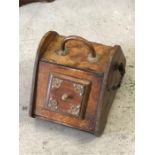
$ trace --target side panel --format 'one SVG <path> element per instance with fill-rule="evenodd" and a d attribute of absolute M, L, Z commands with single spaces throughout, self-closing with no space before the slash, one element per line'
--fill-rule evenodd
<path fill-rule="evenodd" d="M 113 50 L 110 52 L 112 52 L 111 57 L 111 61 L 110 61 L 104 76 L 104 78 L 102 82 L 101 95 L 99 100 L 97 118 L 95 132 L 96 136 L 100 136 L 102 133 L 105 127 L 109 111 L 113 102 L 115 96 L 118 88 L 119 88 L 123 77 L 125 72 L 125 69 L 126 61 L 120 46 L 114 46 Z M 121 66 L 120 68 L 117 66 Z M 123 70 L 122 68 L 123 66 Z"/>

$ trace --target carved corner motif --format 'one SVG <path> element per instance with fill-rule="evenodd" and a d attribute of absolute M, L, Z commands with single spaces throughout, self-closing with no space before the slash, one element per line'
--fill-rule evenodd
<path fill-rule="evenodd" d="M 58 110 L 58 104 L 56 100 L 51 97 L 49 100 L 49 101 L 47 105 L 48 108 L 55 111 Z"/>
<path fill-rule="evenodd" d="M 74 91 L 77 93 L 81 96 L 83 95 L 84 91 L 84 86 L 80 84 L 75 84 L 74 82 L 73 87 L 74 85 Z"/>
<path fill-rule="evenodd" d="M 51 87 L 54 88 L 58 88 L 62 85 L 60 84 L 64 81 L 61 79 L 57 78 L 53 77 L 55 78 L 52 78 L 52 83 Z"/>
<path fill-rule="evenodd" d="M 70 109 L 68 110 L 68 114 L 69 113 L 75 116 L 79 116 L 80 110 L 80 105 L 72 105 Z"/>

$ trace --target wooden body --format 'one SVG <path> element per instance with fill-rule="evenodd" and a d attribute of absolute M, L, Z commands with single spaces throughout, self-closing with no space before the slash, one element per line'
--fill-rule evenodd
<path fill-rule="evenodd" d="M 118 45 L 113 47 L 95 43 L 90 42 L 78 36 L 74 36 L 64 37 L 53 31 L 50 31 L 43 37 L 38 48 L 34 69 L 34 73 L 32 85 L 32 89 L 30 109 L 29 113 L 31 117 L 38 117 L 72 127 L 87 131 L 96 135 L 97 136 L 101 135 L 106 123 L 107 118 L 110 107 L 112 103 L 117 90 L 120 86 L 123 77 L 125 72 L 125 65 L 126 61 L 121 49 Z"/>

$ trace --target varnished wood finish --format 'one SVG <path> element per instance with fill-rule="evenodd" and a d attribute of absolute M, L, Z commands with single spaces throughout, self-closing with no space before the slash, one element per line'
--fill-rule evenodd
<path fill-rule="evenodd" d="M 123 64 L 123 65 L 125 69 L 126 61 L 126 60 L 123 54 L 120 46 L 114 46 L 114 47 L 111 52 L 113 53 L 111 57 L 110 61 L 104 74 L 103 80 L 101 84 L 101 94 L 99 98 L 99 103 L 97 117 L 96 121 L 96 125 L 95 132 L 96 136 L 100 136 L 102 133 L 106 124 L 107 119 L 108 115 L 108 113 L 112 104 L 118 88 L 113 90 L 114 89 L 108 89 L 113 87 L 114 86 L 120 84 L 122 80 L 122 76 L 117 68 L 116 69 L 117 64 Z"/>
<path fill-rule="evenodd" d="M 33 74 L 32 82 L 31 91 L 31 96 L 30 103 L 29 114 L 32 118 L 33 116 L 33 107 L 35 102 L 36 90 L 37 77 L 38 69 L 39 60 L 40 60 L 43 54 L 46 50 L 51 41 L 55 38 L 56 35 L 58 35 L 57 32 L 52 31 L 52 32 L 50 31 L 48 32 L 47 32 L 41 40 L 37 50 L 37 52 L 34 65 Z"/>
<path fill-rule="evenodd" d="M 37 88 L 37 94 L 35 112 L 36 115 L 40 115 L 55 121 L 71 126 L 75 126 L 82 129 L 87 130 L 91 129 L 90 130 L 94 129 L 95 118 L 96 108 L 98 106 L 96 106 L 98 98 L 97 96 L 94 96 L 94 94 L 99 94 L 100 88 L 100 81 L 103 79 L 99 77 L 95 77 L 88 73 L 86 73 L 82 71 L 76 71 L 76 75 L 74 69 L 69 69 L 65 67 L 55 65 L 46 63 L 47 62 L 40 62 L 39 69 L 38 79 Z M 78 118 L 73 117 L 69 117 L 61 113 L 57 113 L 50 111 L 50 112 L 44 108 L 45 101 L 48 84 L 48 76 L 50 72 L 69 76 L 71 77 L 84 79 L 91 82 L 91 92 L 85 95 L 89 95 L 89 100 L 87 104 L 86 112 L 83 120 L 79 120 Z M 67 90 L 64 90 L 64 94 L 66 91 Z"/>
<path fill-rule="evenodd" d="M 101 135 L 101 134 L 104 129 L 106 122 L 109 110 L 112 103 L 117 90 L 121 83 L 125 68 L 126 61 L 121 49 L 120 46 L 117 45 L 113 47 L 100 44 L 96 43 L 89 42 L 93 47 L 95 51 L 95 54 L 99 56 L 98 62 L 89 62 L 88 58 L 89 50 L 90 50 L 83 41 L 84 40 L 75 39 L 64 42 L 66 37 L 62 36 L 55 32 L 48 32 L 42 39 L 38 49 L 34 70 L 34 76 L 32 84 L 32 92 L 30 108 L 30 116 L 35 117 L 41 118 L 68 126 L 80 129 L 94 134 L 97 136 Z M 68 50 L 66 55 L 59 55 L 58 51 L 62 49 L 62 43 L 66 42 L 63 50 Z M 80 87 L 76 91 L 74 88 L 78 83 Z M 78 107 L 80 111 L 75 111 L 71 108 Z M 82 92 L 80 95 L 80 91 Z"/>
<path fill-rule="evenodd" d="M 87 102 L 87 94 L 89 94 L 90 84 L 90 82 L 85 80 L 82 80 L 78 78 L 73 78 L 73 77 L 60 74 L 54 73 L 52 68 L 47 74 L 49 80 L 48 81 L 47 86 L 48 86 L 46 94 L 46 99 L 45 104 L 48 105 L 49 103 L 49 108 L 48 106 L 47 110 L 51 110 L 56 112 L 60 112 L 67 115 L 71 115 L 80 118 L 82 118 L 84 114 L 85 109 L 85 105 Z M 49 102 L 51 101 L 58 102 L 59 104 L 60 105 L 56 105 L 56 109 L 52 107 L 51 108 L 52 104 Z M 50 75 L 49 73 L 50 71 Z"/>
<path fill-rule="evenodd" d="M 47 60 L 54 63 L 59 64 L 70 67 L 80 69 L 86 71 L 90 71 L 99 75 L 102 75 L 104 72 L 111 57 L 113 47 L 109 46 L 101 45 L 103 44 L 92 43 L 92 45 L 96 52 L 96 54 L 99 58 L 99 59 L 96 63 L 92 63 L 88 61 L 89 49 L 85 44 L 86 43 L 78 40 L 74 40 L 70 41 L 65 44 L 65 50 L 66 48 L 68 55 L 67 53 L 64 57 L 62 54 L 62 56 L 58 54 L 62 44 L 65 37 L 63 36 L 57 35 L 49 45 L 42 58 L 43 59 Z"/>

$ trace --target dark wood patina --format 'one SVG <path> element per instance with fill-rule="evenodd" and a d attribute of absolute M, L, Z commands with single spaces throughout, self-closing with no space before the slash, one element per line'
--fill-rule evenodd
<path fill-rule="evenodd" d="M 94 134 L 97 136 L 101 135 L 106 123 L 108 113 L 112 103 L 117 90 L 120 87 L 123 76 L 124 76 L 125 70 L 126 61 L 120 46 L 118 45 L 113 46 L 108 46 L 88 41 L 82 37 L 76 36 L 69 36 L 67 37 L 59 35 L 58 33 L 53 31 L 48 31 L 42 39 L 39 45 L 35 61 L 32 88 L 30 109 L 29 113 L 31 117 L 37 117 L 41 118 L 58 123 L 68 126 L 80 129 Z"/>

